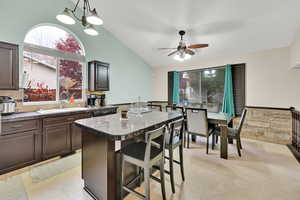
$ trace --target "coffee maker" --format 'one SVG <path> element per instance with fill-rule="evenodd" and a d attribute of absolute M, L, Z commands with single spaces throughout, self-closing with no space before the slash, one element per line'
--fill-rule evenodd
<path fill-rule="evenodd" d="M 91 94 L 87 95 L 87 106 L 92 107 L 96 107 L 97 105 L 97 107 L 101 106 L 102 107 L 106 105 L 105 100 L 105 94 Z"/>

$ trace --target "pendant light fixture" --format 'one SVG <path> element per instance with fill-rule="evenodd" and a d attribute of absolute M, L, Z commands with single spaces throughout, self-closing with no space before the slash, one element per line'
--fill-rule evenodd
<path fill-rule="evenodd" d="M 77 17 L 76 12 L 77 9 L 81 0 L 78 0 L 76 4 L 74 9 L 65 8 L 64 11 L 56 16 L 56 19 L 61 22 L 65 24 L 72 25 L 76 23 L 76 20 L 80 21 L 84 28 L 84 32 L 89 35 L 95 36 L 99 34 L 97 30 L 95 29 L 94 25 L 102 25 L 103 21 L 99 16 L 95 8 L 91 9 L 90 5 L 89 0 L 83 0 L 83 14 L 81 17 Z"/>

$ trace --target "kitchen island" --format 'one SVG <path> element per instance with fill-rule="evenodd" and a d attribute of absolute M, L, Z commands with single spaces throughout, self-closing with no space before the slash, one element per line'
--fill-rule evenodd
<path fill-rule="evenodd" d="M 181 118 L 183 114 L 175 112 L 169 113 L 168 113 L 154 111 L 140 115 L 129 114 L 128 119 L 121 119 L 121 114 L 117 114 L 106 116 L 79 120 L 75 122 L 82 130 L 82 177 L 84 181 L 84 188 L 94 199 L 101 200 L 115 200 L 120 199 L 120 188 L 119 183 L 120 177 L 120 173 L 118 169 L 120 165 L 120 148 L 128 143 L 143 139 L 146 131 Z M 137 171 L 136 167 L 127 164 L 125 167 L 125 183 L 135 176 Z"/>

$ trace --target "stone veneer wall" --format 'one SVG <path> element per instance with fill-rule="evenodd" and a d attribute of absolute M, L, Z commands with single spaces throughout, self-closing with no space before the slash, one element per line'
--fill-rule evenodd
<path fill-rule="evenodd" d="M 247 115 L 243 127 L 241 134 L 241 138 L 247 138 L 262 141 L 280 144 L 291 144 L 292 134 L 292 115 L 290 110 L 271 109 L 253 108 L 248 108 Z M 237 125 L 240 119 L 236 117 L 233 121 L 234 126 L 238 126 Z M 154 104 L 158 104 L 163 106 L 163 111 L 165 111 L 165 107 L 168 103 L 152 103 Z"/>
<path fill-rule="evenodd" d="M 246 119 L 241 133 L 241 137 L 253 139 L 280 144 L 291 144 L 292 132 L 292 115 L 290 110 L 263 109 L 259 108 L 248 108 Z"/>

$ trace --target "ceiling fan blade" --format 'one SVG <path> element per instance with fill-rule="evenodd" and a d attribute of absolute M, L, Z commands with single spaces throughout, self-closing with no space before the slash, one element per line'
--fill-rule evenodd
<path fill-rule="evenodd" d="M 171 50 L 176 49 L 178 48 L 158 48 L 158 50 Z"/>
<path fill-rule="evenodd" d="M 171 56 L 177 53 L 179 51 L 176 51 L 172 52 L 169 54 L 167 55 L 170 56 Z"/>
<path fill-rule="evenodd" d="M 190 49 L 185 49 L 185 53 L 192 55 L 195 55 L 195 52 Z"/>
<path fill-rule="evenodd" d="M 198 48 L 202 48 L 210 46 L 207 44 L 192 44 L 194 45 L 190 45 L 188 48 L 194 49 Z"/>

